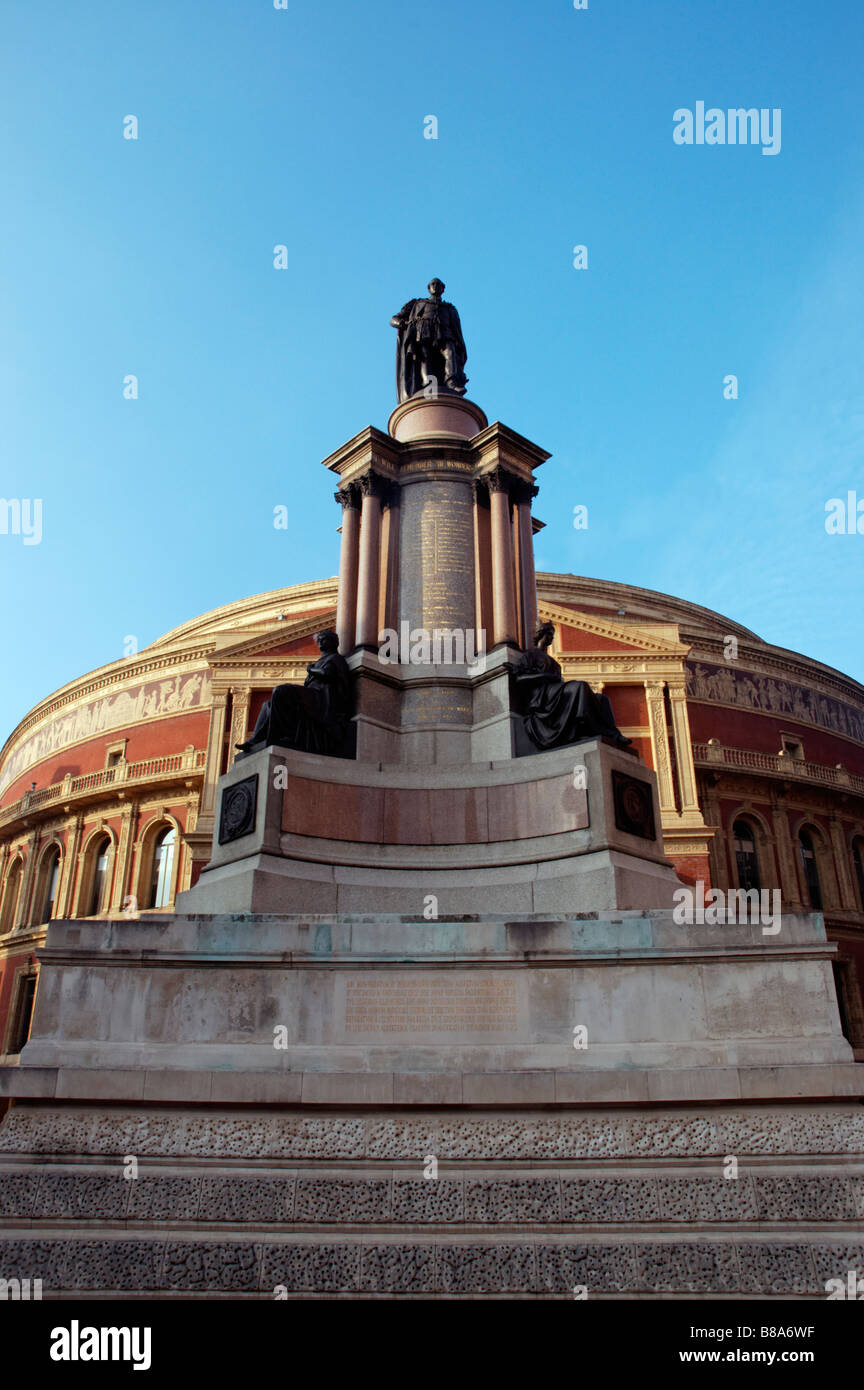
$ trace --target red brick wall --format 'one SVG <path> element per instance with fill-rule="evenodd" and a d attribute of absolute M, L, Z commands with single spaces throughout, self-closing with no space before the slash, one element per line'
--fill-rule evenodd
<path fill-rule="evenodd" d="M 21 797 L 34 780 L 41 790 L 60 781 L 68 774 L 73 777 L 105 768 L 106 747 L 126 738 L 126 757 L 129 762 L 141 761 L 167 754 L 180 753 L 189 743 L 198 748 L 206 748 L 209 728 L 209 709 L 137 725 L 129 729 L 120 728 L 106 732 L 93 739 L 66 747 L 30 768 L 6 789 L 0 801 L 0 805 L 8 805 Z"/>
<path fill-rule="evenodd" d="M 669 856 L 676 873 L 683 882 L 692 886 L 700 881 L 704 883 L 706 894 L 711 886 L 709 860 L 707 855 Z"/>
<path fill-rule="evenodd" d="M 864 774 L 864 746 L 807 723 L 802 723 L 785 716 L 764 715 L 749 711 L 713 705 L 688 699 L 688 712 L 693 742 L 705 742 L 714 737 L 727 746 L 775 754 L 782 748 L 780 730 L 795 735 L 802 743 L 806 760 L 831 766 L 841 763 L 850 771 Z"/>

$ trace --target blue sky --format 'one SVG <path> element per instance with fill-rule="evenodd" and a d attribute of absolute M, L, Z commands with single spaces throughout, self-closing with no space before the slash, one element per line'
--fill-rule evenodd
<path fill-rule="evenodd" d="M 392 314 L 438 274 L 463 317 L 472 400 L 554 454 L 540 472 L 538 567 L 630 582 L 680 595 L 724 612 L 764 636 L 863 678 L 861 584 L 864 535 L 826 535 L 825 501 L 863 488 L 864 190 L 860 105 L 864 12 L 859 0 L 593 0 L 580 12 L 567 0 L 442 0 L 433 8 L 391 0 L 290 0 L 284 12 L 267 0 L 4 0 L 0 8 L 0 497 L 43 499 L 42 543 L 0 533 L 3 678 L 0 682 L 0 742 L 31 705 L 67 680 L 121 655 L 129 633 L 143 645 L 199 612 L 260 591 L 336 573 L 338 513 L 321 459 L 368 423 L 384 428 L 394 403 Z M 782 109 L 782 150 L 772 158 L 754 147 L 675 145 L 672 112 L 705 105 Z M 273 507 L 290 505 L 290 529 L 274 530 Z M 588 505 L 588 530 L 572 529 L 574 505 Z M 588 245 L 588 270 L 573 269 L 573 245 Z M 123 139 L 123 117 L 138 117 L 139 140 Z M 288 246 L 288 270 L 273 269 L 274 245 Z M 723 377 L 736 374 L 740 398 L 724 400 Z M 139 377 L 139 399 L 122 398 L 128 373 Z M 438 140 L 423 139 L 428 114 L 438 116 Z"/>

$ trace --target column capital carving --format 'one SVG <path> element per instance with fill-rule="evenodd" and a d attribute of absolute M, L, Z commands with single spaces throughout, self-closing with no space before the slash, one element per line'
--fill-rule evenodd
<path fill-rule="evenodd" d="M 481 475 L 478 481 L 486 484 L 490 492 L 503 492 L 509 495 L 518 481 L 513 474 L 500 465 L 496 465 L 492 470 Z"/>
<path fill-rule="evenodd" d="M 356 483 L 350 483 L 334 491 L 334 499 L 341 504 L 343 511 L 349 508 L 360 509 L 362 499 L 360 489 Z"/>
<path fill-rule="evenodd" d="M 539 486 L 520 479 L 514 479 L 510 489 L 512 501 L 519 505 L 530 505 L 533 500 L 539 493 Z"/>
<path fill-rule="evenodd" d="M 374 497 L 383 502 L 388 500 L 391 487 L 389 481 L 371 469 L 357 480 L 355 485 L 359 490 L 362 498 Z"/>

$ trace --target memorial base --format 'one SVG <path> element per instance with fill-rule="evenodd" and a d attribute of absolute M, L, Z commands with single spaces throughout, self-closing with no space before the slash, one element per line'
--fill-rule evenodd
<path fill-rule="evenodd" d="M 527 914 L 671 907 L 679 880 L 663 851 L 654 774 L 631 755 L 596 739 L 531 757 L 457 765 L 410 766 L 318 758 L 274 747 L 239 760 L 219 783 L 220 810 L 211 860 L 192 889 L 177 896 L 177 910 L 183 913 L 259 912 L 420 913 L 432 903 L 439 915 L 481 911 Z"/>
<path fill-rule="evenodd" d="M 827 1280 L 864 1270 L 864 1083 L 840 1028 L 825 931 L 819 915 L 783 917 L 776 935 L 757 927 L 678 926 L 669 911 L 552 918 L 399 919 L 387 917 L 158 916 L 107 922 L 57 921 L 49 929 L 31 1039 L 16 1065 L 0 1069 L 0 1091 L 14 1102 L 0 1129 L 0 1265 L 5 1277 L 42 1278 L 44 1297 L 558 1297 L 619 1298 L 824 1297 Z"/>

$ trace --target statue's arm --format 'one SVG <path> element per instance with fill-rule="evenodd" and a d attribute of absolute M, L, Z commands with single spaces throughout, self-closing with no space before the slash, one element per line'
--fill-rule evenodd
<path fill-rule="evenodd" d="M 390 324 L 394 327 L 399 328 L 404 326 L 409 320 L 411 311 L 415 302 L 416 301 L 412 300 L 407 302 L 399 312 L 391 317 Z"/>
<path fill-rule="evenodd" d="M 465 347 L 464 338 L 461 327 L 461 322 L 458 311 L 455 307 L 451 305 L 451 310 L 455 324 L 455 327 L 458 334 L 458 341 L 463 351 L 465 351 Z"/>
<path fill-rule="evenodd" d="M 561 677 L 554 672 L 530 670 L 521 674 L 516 674 L 516 681 L 530 681 L 532 682 L 553 680 L 558 681 Z"/>

